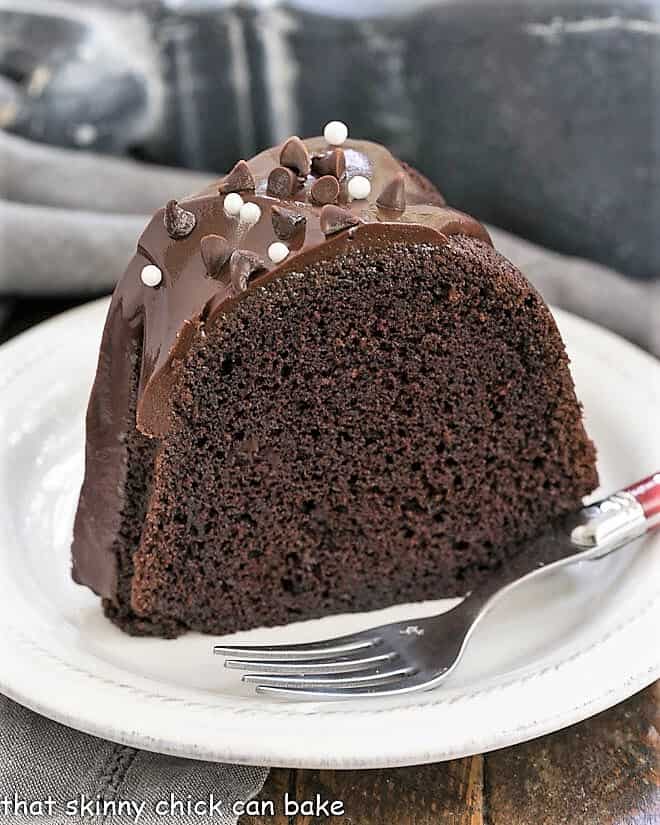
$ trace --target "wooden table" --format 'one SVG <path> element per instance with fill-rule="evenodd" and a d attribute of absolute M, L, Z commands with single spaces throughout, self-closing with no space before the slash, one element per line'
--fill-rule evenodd
<path fill-rule="evenodd" d="M 258 800 L 275 800 L 277 816 L 242 816 L 239 825 L 316 825 L 322 823 L 345 823 L 349 825 L 660 825 L 660 681 L 625 702 L 582 723 L 546 737 L 503 750 L 450 762 L 396 769 L 359 771 L 320 771 L 273 769 Z M 295 801 L 312 800 L 318 792 L 326 800 L 343 801 L 345 813 L 339 816 L 282 815 L 282 802 L 285 792 Z"/>

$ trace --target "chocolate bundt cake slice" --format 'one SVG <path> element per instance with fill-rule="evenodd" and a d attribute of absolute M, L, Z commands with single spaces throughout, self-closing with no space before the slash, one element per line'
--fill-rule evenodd
<path fill-rule="evenodd" d="M 374 143 L 292 139 L 236 167 L 198 196 L 166 205 L 150 222 L 112 299 L 87 418 L 86 472 L 75 524 L 72 576 L 101 596 L 107 615 L 128 633 L 174 636 L 188 629 L 220 634 L 251 627 L 465 593 L 551 519 L 576 508 L 597 483 L 593 447 L 584 430 L 563 344 L 548 308 L 520 272 L 494 250 L 487 232 L 477 221 L 448 207 L 427 180 Z"/>

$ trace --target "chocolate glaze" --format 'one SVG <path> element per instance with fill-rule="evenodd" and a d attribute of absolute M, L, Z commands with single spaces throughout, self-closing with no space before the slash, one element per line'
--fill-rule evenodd
<path fill-rule="evenodd" d="M 253 284 L 256 288 L 289 271 L 300 271 L 313 262 L 331 258 L 356 247 L 372 248 L 397 241 L 443 245 L 451 234 L 471 235 L 491 244 L 487 230 L 473 218 L 445 206 L 441 197 L 422 177 L 405 169 L 405 210 L 380 207 L 376 200 L 401 173 L 403 167 L 383 146 L 365 141 L 347 141 L 343 147 L 345 172 L 342 168 L 337 203 L 358 219 L 358 224 L 326 237 L 322 231 L 320 216 L 323 207 L 312 200 L 311 189 L 318 177 L 312 173 L 299 178 L 300 187 L 288 198 L 274 198 L 267 193 L 269 174 L 282 163 L 280 146 L 271 148 L 246 163 L 254 180 L 254 191 L 241 191 L 244 201 L 257 203 L 262 213 L 258 223 L 250 225 L 226 214 L 223 207 L 226 178 L 215 182 L 198 195 L 183 200 L 179 205 L 195 215 L 195 226 L 185 238 L 173 239 L 167 234 L 163 209 L 156 213 L 139 240 L 137 249 L 113 295 L 101 346 L 97 374 L 87 414 L 86 472 L 74 528 L 73 577 L 110 600 L 116 592 L 116 562 L 114 546 L 120 527 L 127 459 L 125 437 L 135 426 L 145 435 L 161 439 L 168 431 L 174 368 L 206 325 L 217 322 Z M 273 228 L 273 211 L 283 207 L 302 217 L 299 230 L 287 241 L 289 256 L 277 266 L 268 257 L 268 248 L 277 238 Z M 202 255 L 202 238 L 211 235 L 224 237 L 233 252 L 221 270 L 210 276 Z M 366 200 L 348 200 L 346 181 L 359 173 L 371 181 L 371 193 Z M 145 287 L 140 278 L 141 269 L 151 262 L 161 269 L 164 277 L 159 287 Z M 322 137 L 303 141 L 309 157 L 320 156 L 331 149 Z M 136 415 L 133 419 L 130 386 L 134 368 L 139 372 Z M 297 142 L 289 143 L 283 160 L 304 155 Z M 235 277 L 239 268 L 245 277 Z"/>

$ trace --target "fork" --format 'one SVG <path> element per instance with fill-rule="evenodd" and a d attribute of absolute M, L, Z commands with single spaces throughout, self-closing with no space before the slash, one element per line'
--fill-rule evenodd
<path fill-rule="evenodd" d="M 456 606 L 441 614 L 413 620 L 396 622 L 327 640 L 300 644 L 270 646 L 214 645 L 214 654 L 225 656 L 225 667 L 243 671 L 242 680 L 255 685 L 258 693 L 291 698 L 339 699 L 367 696 L 387 696 L 432 688 L 448 677 L 461 659 L 475 628 L 492 607 L 518 584 L 560 567 L 584 561 L 595 561 L 631 543 L 635 539 L 660 526 L 660 472 L 649 477 L 596 503 L 555 521 L 539 536 L 526 543 L 516 555 L 470 593 Z"/>

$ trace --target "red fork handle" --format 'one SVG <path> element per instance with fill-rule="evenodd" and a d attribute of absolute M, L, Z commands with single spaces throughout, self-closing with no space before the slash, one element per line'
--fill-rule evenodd
<path fill-rule="evenodd" d="M 656 528 L 660 528 L 660 471 L 628 487 L 625 491 L 633 495 L 642 507 L 645 516 L 647 520 L 647 529 L 651 530 Z"/>

